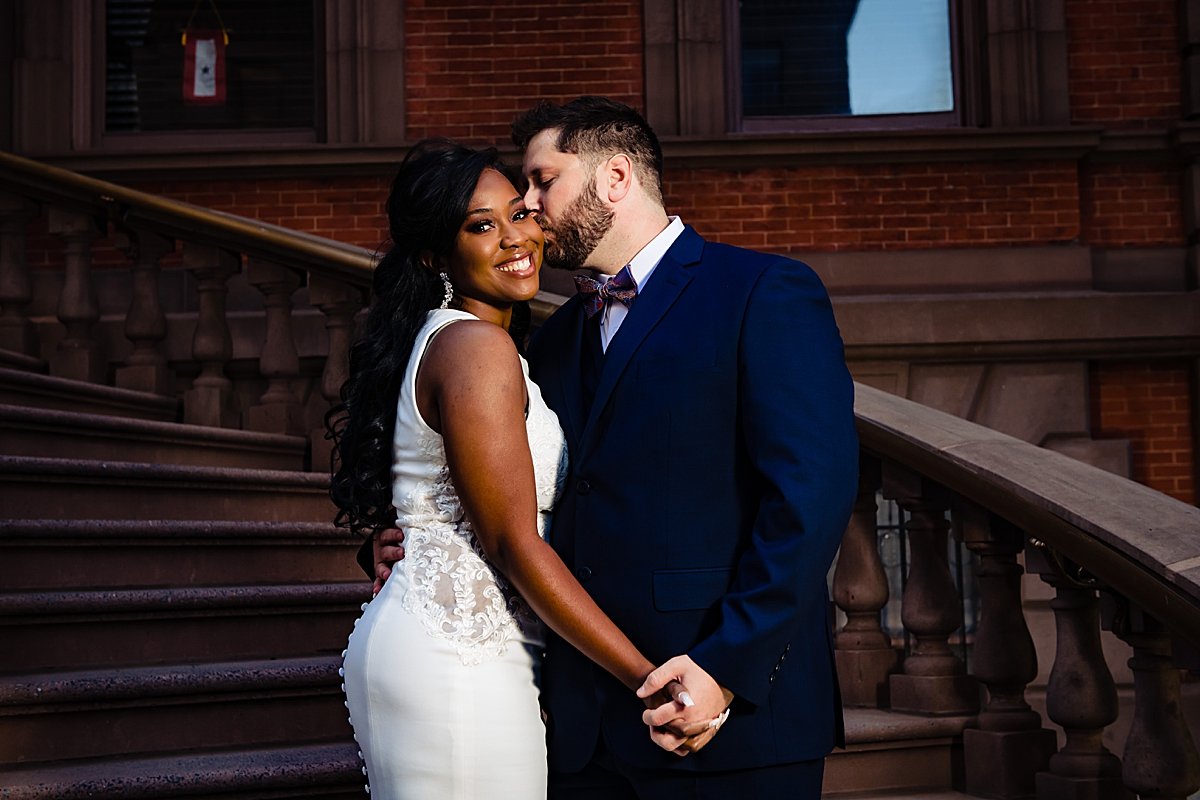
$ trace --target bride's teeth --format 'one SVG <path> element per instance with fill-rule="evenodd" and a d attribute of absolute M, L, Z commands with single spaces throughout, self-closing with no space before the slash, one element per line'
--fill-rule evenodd
<path fill-rule="evenodd" d="M 530 260 L 529 257 L 525 257 L 520 260 L 498 267 L 499 271 L 510 272 L 521 271 L 528 268 L 530 264 Z"/>

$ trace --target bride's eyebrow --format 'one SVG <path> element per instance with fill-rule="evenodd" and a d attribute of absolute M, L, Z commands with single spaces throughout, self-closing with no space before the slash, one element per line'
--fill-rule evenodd
<path fill-rule="evenodd" d="M 465 215 L 470 216 L 478 214 L 484 214 L 493 213 L 493 209 L 489 207 L 483 207 L 479 208 L 473 209 L 467 211 Z M 509 208 L 521 202 L 524 198 L 520 195 L 516 195 L 508 203 Z"/>

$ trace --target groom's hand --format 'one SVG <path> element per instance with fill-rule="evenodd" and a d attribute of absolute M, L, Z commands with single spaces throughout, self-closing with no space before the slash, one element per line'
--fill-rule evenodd
<path fill-rule="evenodd" d="M 662 690 L 670 681 L 677 681 L 686 687 L 693 705 L 685 705 L 678 693 L 672 702 L 662 704 L 643 713 L 643 720 L 651 729 L 651 738 L 661 747 L 685 755 L 703 747 L 715 734 L 723 720 L 721 716 L 733 699 L 733 694 L 721 686 L 687 655 L 675 657 L 650 673 L 637 692 L 639 697 L 647 698 Z"/>
<path fill-rule="evenodd" d="M 372 548 L 374 568 L 374 580 L 372 589 L 373 595 L 379 592 L 390 575 L 392 567 L 395 563 L 403 559 L 405 552 L 403 547 L 404 533 L 400 528 L 390 528 L 377 532 L 372 538 Z"/>

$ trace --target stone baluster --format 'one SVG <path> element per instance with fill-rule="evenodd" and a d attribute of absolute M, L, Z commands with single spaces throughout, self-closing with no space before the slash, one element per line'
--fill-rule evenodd
<path fill-rule="evenodd" d="M 979 708 L 978 684 L 967 675 L 964 664 L 951 650 L 948 637 L 962 625 L 962 604 L 950 570 L 947 556 L 949 524 L 946 518 L 947 504 L 932 499 L 918 476 L 885 466 L 883 483 L 885 496 L 895 500 L 910 516 L 906 529 L 909 557 L 909 571 L 902 596 L 902 622 L 915 641 L 904 662 L 901 673 L 890 675 L 889 687 L 891 706 L 894 710 L 933 715 L 955 715 L 972 714 Z"/>
<path fill-rule="evenodd" d="M 330 406 L 340 401 L 340 390 L 349 373 L 349 355 L 355 315 L 364 307 L 364 291 L 336 278 L 310 273 L 309 301 L 324 314 L 328 337 L 327 355 L 321 379 L 321 394 Z M 325 436 L 325 428 L 323 424 L 310 431 L 311 461 L 313 472 L 324 472 L 330 468 L 332 444 Z"/>
<path fill-rule="evenodd" d="M 888 679 L 899 663 L 899 654 L 881 627 L 880 612 L 888 601 L 889 588 L 878 545 L 876 493 L 880 483 L 880 466 L 877 460 L 865 456 L 861 458 L 858 496 L 838 556 L 833 579 L 833 594 L 836 604 L 847 615 L 846 623 L 835 637 L 835 655 L 843 702 L 848 707 L 888 708 Z"/>
<path fill-rule="evenodd" d="M 1056 594 L 1050 605 L 1055 616 L 1056 639 L 1055 657 L 1047 687 L 1047 711 L 1049 718 L 1064 729 L 1066 741 L 1062 749 L 1050 758 L 1048 770 L 1036 774 L 1036 792 L 1039 800 L 1133 800 L 1133 796 L 1122 784 L 1120 760 L 1103 746 L 1103 730 L 1118 717 L 1118 701 L 1115 685 L 1102 651 L 1096 589 L 1044 545 L 1026 549 L 1027 568 L 1053 587 Z"/>
<path fill-rule="evenodd" d="M 26 227 L 36 213 L 36 207 L 16 195 L 0 193 L 0 348 L 33 359 L 39 358 L 39 344 L 35 328 L 27 313 L 27 307 L 32 298 L 31 280 L 26 255 Z"/>
<path fill-rule="evenodd" d="M 1112 631 L 1133 648 L 1133 656 L 1128 663 L 1133 673 L 1135 700 L 1133 719 L 1122 757 L 1124 785 L 1143 799 L 1185 800 L 1200 789 L 1200 758 L 1183 713 L 1180 670 L 1173 662 L 1171 635 L 1159 621 L 1119 598 L 1112 604 L 1104 604 L 1117 613 L 1108 614 Z"/>
<path fill-rule="evenodd" d="M 51 208 L 48 217 L 48 231 L 64 240 L 64 276 L 56 315 L 65 328 L 65 333 L 50 361 L 51 373 L 56 376 L 94 383 L 101 383 L 106 376 L 106 361 L 92 332 L 101 315 L 91 276 L 92 242 L 104 233 L 95 218 L 87 214 Z"/>
<path fill-rule="evenodd" d="M 238 255 L 215 247 L 184 242 L 183 263 L 196 278 L 199 299 L 196 326 L 192 343 L 193 358 L 200 364 L 200 373 L 193 382 L 193 387 L 184 393 L 184 421 L 193 424 L 221 427 L 236 427 L 237 417 L 232 396 L 232 383 L 226 375 L 226 367 L 232 356 L 232 340 L 226 317 L 226 301 L 229 278 L 237 272 L 241 262 Z"/>
<path fill-rule="evenodd" d="M 131 271 L 131 298 L 125 322 L 125 335 L 133 346 L 133 351 L 123 366 L 116 369 L 115 382 L 116 387 L 162 395 L 174 395 L 174 376 L 168 367 L 162 344 L 166 336 L 166 320 L 159 294 L 159 260 L 174 249 L 174 241 L 147 231 L 120 231 L 117 236 L 117 246 L 134 262 Z"/>
<path fill-rule="evenodd" d="M 1041 717 L 1025 701 L 1025 688 L 1037 675 L 1037 654 L 1022 610 L 1021 577 L 1023 570 L 1016 558 L 1024 546 L 1024 534 L 1007 522 L 991 516 L 978 507 L 970 506 L 957 515 L 965 545 L 980 557 L 976 570 L 980 596 L 981 611 L 973 648 L 974 675 L 987 689 L 987 702 L 979 717 L 977 728 L 964 730 L 965 785 L 969 794 L 998 798 L 1030 797 L 1035 793 L 1035 774 L 1044 770 L 1056 747 L 1056 735 L 1043 727 Z"/>
<path fill-rule="evenodd" d="M 247 260 L 246 271 L 247 280 L 263 294 L 265 309 L 265 333 L 260 358 L 260 372 L 268 381 L 267 389 L 258 402 L 247 410 L 245 428 L 262 432 L 299 435 L 305 433 L 302 404 L 291 385 L 300 378 L 299 357 L 294 338 L 292 322 L 292 296 L 301 284 L 302 274 L 279 264 L 252 257 Z"/>

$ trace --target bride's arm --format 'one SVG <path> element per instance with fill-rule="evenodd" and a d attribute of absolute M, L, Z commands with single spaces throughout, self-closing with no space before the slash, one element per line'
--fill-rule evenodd
<path fill-rule="evenodd" d="M 526 389 L 516 350 L 505 332 L 492 324 L 469 322 L 452 324 L 435 337 L 418 373 L 417 401 L 427 421 L 443 435 L 452 480 L 484 552 L 546 624 L 564 639 L 631 689 L 636 689 L 656 665 L 649 662 L 594 602 L 554 551 L 537 533 L 537 507 L 535 481 L 524 417 Z"/>

